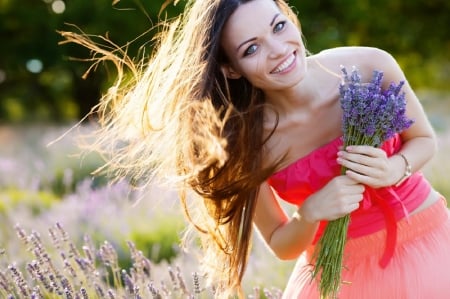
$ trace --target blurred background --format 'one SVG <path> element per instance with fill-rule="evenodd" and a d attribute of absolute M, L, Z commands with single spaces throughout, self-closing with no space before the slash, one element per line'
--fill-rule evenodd
<path fill-rule="evenodd" d="M 147 32 L 158 19 L 158 15 L 163 18 L 174 16 L 183 10 L 184 1 L 179 1 L 176 5 L 169 3 L 164 11 L 160 11 L 164 0 L 97 0 L 93 1 L 83 0 L 0 0 L 0 121 L 4 123 L 45 122 L 58 123 L 74 121 L 85 115 L 96 102 L 103 89 L 112 78 L 102 66 L 84 81 L 81 77 L 90 64 L 71 60 L 71 58 L 89 58 L 89 53 L 80 46 L 58 44 L 62 39 L 57 31 L 78 31 L 71 24 L 77 26 L 86 33 L 96 35 L 106 35 L 118 45 L 125 45 L 128 41 L 137 40 L 129 44 L 128 54 L 133 57 L 143 45 L 149 51 L 152 45 L 149 41 L 153 32 Z M 314 53 L 329 47 L 349 45 L 363 45 L 380 47 L 390 52 L 398 59 L 411 83 L 417 89 L 450 90 L 450 41 L 448 29 L 450 25 L 450 2 L 446 0 L 364 0 L 360 1 L 338 0 L 323 0 L 313 1 L 291 0 L 290 4 L 297 9 L 309 50 Z"/>
<path fill-rule="evenodd" d="M 93 154 L 81 155 L 74 139 L 90 130 L 88 122 L 74 130 L 68 130 L 87 114 L 114 78 L 115 72 L 107 65 L 100 65 L 85 79 L 81 78 L 91 65 L 89 52 L 80 46 L 61 43 L 60 31 L 74 31 L 94 35 L 106 36 L 119 46 L 126 45 L 129 57 L 151 52 L 152 28 L 158 20 L 175 16 L 183 10 L 184 0 L 177 3 L 155 0 L 0 0 L 0 258 L 0 271 L 13 260 L 24 263 L 30 258 L 20 248 L 20 243 L 15 236 L 14 225 L 18 222 L 26 228 L 41 231 L 44 236 L 47 228 L 57 222 L 62 223 L 78 245 L 88 233 L 98 245 L 106 239 L 117 248 L 121 266 L 131 265 L 124 240 L 132 240 L 155 263 L 162 266 L 157 275 L 162 277 L 169 265 L 178 264 L 187 273 L 192 273 L 197 265 L 182 255 L 177 243 L 184 225 L 175 195 L 171 190 L 162 190 L 157 186 L 145 192 L 135 192 L 124 182 L 112 184 L 105 178 L 92 176 L 91 172 L 101 165 L 101 158 Z M 353 45 L 375 46 L 389 51 L 397 59 L 420 98 L 439 137 L 440 152 L 423 171 L 437 189 L 450 199 L 450 182 L 447 174 L 450 169 L 450 13 L 450 0 L 318 0 L 314 1 L 290 0 L 290 4 L 298 12 L 308 49 L 314 53 L 330 47 Z M 245 281 L 246 293 L 254 292 L 254 286 L 283 288 L 293 263 L 277 261 L 257 239 Z M 66 133 L 63 138 L 51 146 L 47 145 Z M 8 294 L 0 289 L 0 296 Z"/>

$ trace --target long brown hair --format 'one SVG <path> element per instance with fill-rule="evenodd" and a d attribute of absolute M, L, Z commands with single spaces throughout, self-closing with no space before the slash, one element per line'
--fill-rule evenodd
<path fill-rule="evenodd" d="M 259 185 L 271 175 L 278 165 L 278 161 L 263 167 L 262 159 L 266 139 L 263 129 L 265 102 L 263 92 L 253 86 L 244 78 L 229 81 L 219 67 L 228 60 L 220 46 L 222 29 L 232 13 L 241 5 L 252 0 L 188 0 L 183 14 L 170 22 L 160 22 L 160 32 L 155 39 L 155 48 L 148 60 L 133 61 L 119 48 L 115 51 L 105 51 L 85 36 L 68 32 L 61 32 L 67 42 L 76 42 L 89 48 L 103 57 L 97 60 L 112 60 L 119 70 L 118 79 L 103 97 L 100 103 L 94 110 L 98 114 L 100 127 L 93 148 L 104 153 L 107 160 L 105 167 L 118 177 L 128 176 L 134 182 L 148 183 L 154 177 L 176 183 L 187 217 L 198 231 L 202 242 L 204 268 L 216 289 L 216 297 L 224 297 L 240 292 L 240 286 L 247 263 L 251 244 L 253 219 Z M 274 0 L 280 8 L 294 23 L 298 24 L 297 17 L 284 0 Z"/>

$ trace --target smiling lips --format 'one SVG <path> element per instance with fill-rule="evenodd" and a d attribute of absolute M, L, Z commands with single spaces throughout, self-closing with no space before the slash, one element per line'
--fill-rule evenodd
<path fill-rule="evenodd" d="M 290 67 L 294 62 L 296 57 L 295 54 L 296 53 L 292 53 L 285 61 L 278 66 L 272 71 L 270 72 L 273 74 L 280 73 L 284 71 Z"/>

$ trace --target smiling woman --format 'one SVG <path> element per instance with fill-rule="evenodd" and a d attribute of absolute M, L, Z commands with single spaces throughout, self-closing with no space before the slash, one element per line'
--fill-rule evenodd
<path fill-rule="evenodd" d="M 254 225 L 271 251 L 281 259 L 299 259 L 284 292 L 284 298 L 319 298 L 318 280 L 311 280 L 311 266 L 316 262 L 311 253 L 327 222 L 348 214 L 355 219 L 349 226 L 350 239 L 344 253 L 347 260 L 343 280 L 352 283 L 341 286 L 338 296 L 344 298 L 444 298 L 450 291 L 447 281 L 450 267 L 450 221 L 441 197 L 419 172 L 436 151 L 435 135 L 418 99 L 394 58 L 380 49 L 364 47 L 347 47 L 328 49 L 314 55 L 307 55 L 297 18 L 284 0 L 188 0 L 184 14 L 170 23 L 163 23 L 155 52 L 146 60 L 138 63 L 115 56 L 118 51 L 103 51 L 83 36 L 65 34 L 68 40 L 82 44 L 103 55 L 99 60 L 112 59 L 119 68 L 118 79 L 103 98 L 97 110 L 101 127 L 92 147 L 106 154 L 109 159 L 105 167 L 119 176 L 125 176 L 145 186 L 153 176 L 176 185 L 188 218 L 199 234 L 203 248 L 203 265 L 210 281 L 216 288 L 216 297 L 225 298 L 240 291 L 240 284 L 247 265 Z M 403 91 L 406 101 L 406 115 L 415 121 L 412 126 L 389 139 L 379 148 L 368 146 L 342 147 L 342 112 L 339 99 L 340 69 L 358 67 L 363 84 L 371 78 L 374 69 L 384 73 L 383 89 L 389 88 L 390 82 L 404 81 Z M 384 210 L 386 206 L 392 213 L 398 239 L 389 263 L 380 267 L 378 261 L 384 250 L 383 236 L 386 229 Z M 294 204 L 296 211 L 292 217 L 283 210 L 280 200 Z M 130 68 L 132 79 L 123 72 L 125 66 Z M 411 169 L 411 175 L 403 179 L 407 169 Z M 344 175 L 339 172 L 342 166 L 348 169 Z"/>
<path fill-rule="evenodd" d="M 303 78 L 306 71 L 306 50 L 301 39 L 298 22 L 279 12 L 277 5 L 274 1 L 261 1 L 256 7 L 251 5 L 243 5 L 231 15 L 223 29 L 221 41 L 227 60 L 222 65 L 227 78 L 234 79 L 245 77 L 254 87 L 266 90 L 283 88 L 297 84 Z M 259 18 L 248 18 L 250 14 L 258 14 Z M 270 102 L 270 96 L 265 99 Z"/>

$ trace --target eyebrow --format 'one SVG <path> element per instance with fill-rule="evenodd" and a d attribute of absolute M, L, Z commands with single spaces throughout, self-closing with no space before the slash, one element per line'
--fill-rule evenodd
<path fill-rule="evenodd" d="M 277 15 L 276 13 L 270 24 L 270 26 L 274 26 L 273 25 L 276 19 L 280 14 L 281 13 L 277 13 Z"/>
<path fill-rule="evenodd" d="M 244 45 L 249 42 L 256 40 L 256 38 L 254 37 L 252 38 L 251 38 L 241 43 L 236 49 L 237 52 L 243 45 Z M 275 14 L 275 15 L 270 23 L 270 26 L 273 26 L 274 23 L 277 18 L 280 14 L 281 13 L 279 13 Z"/>

